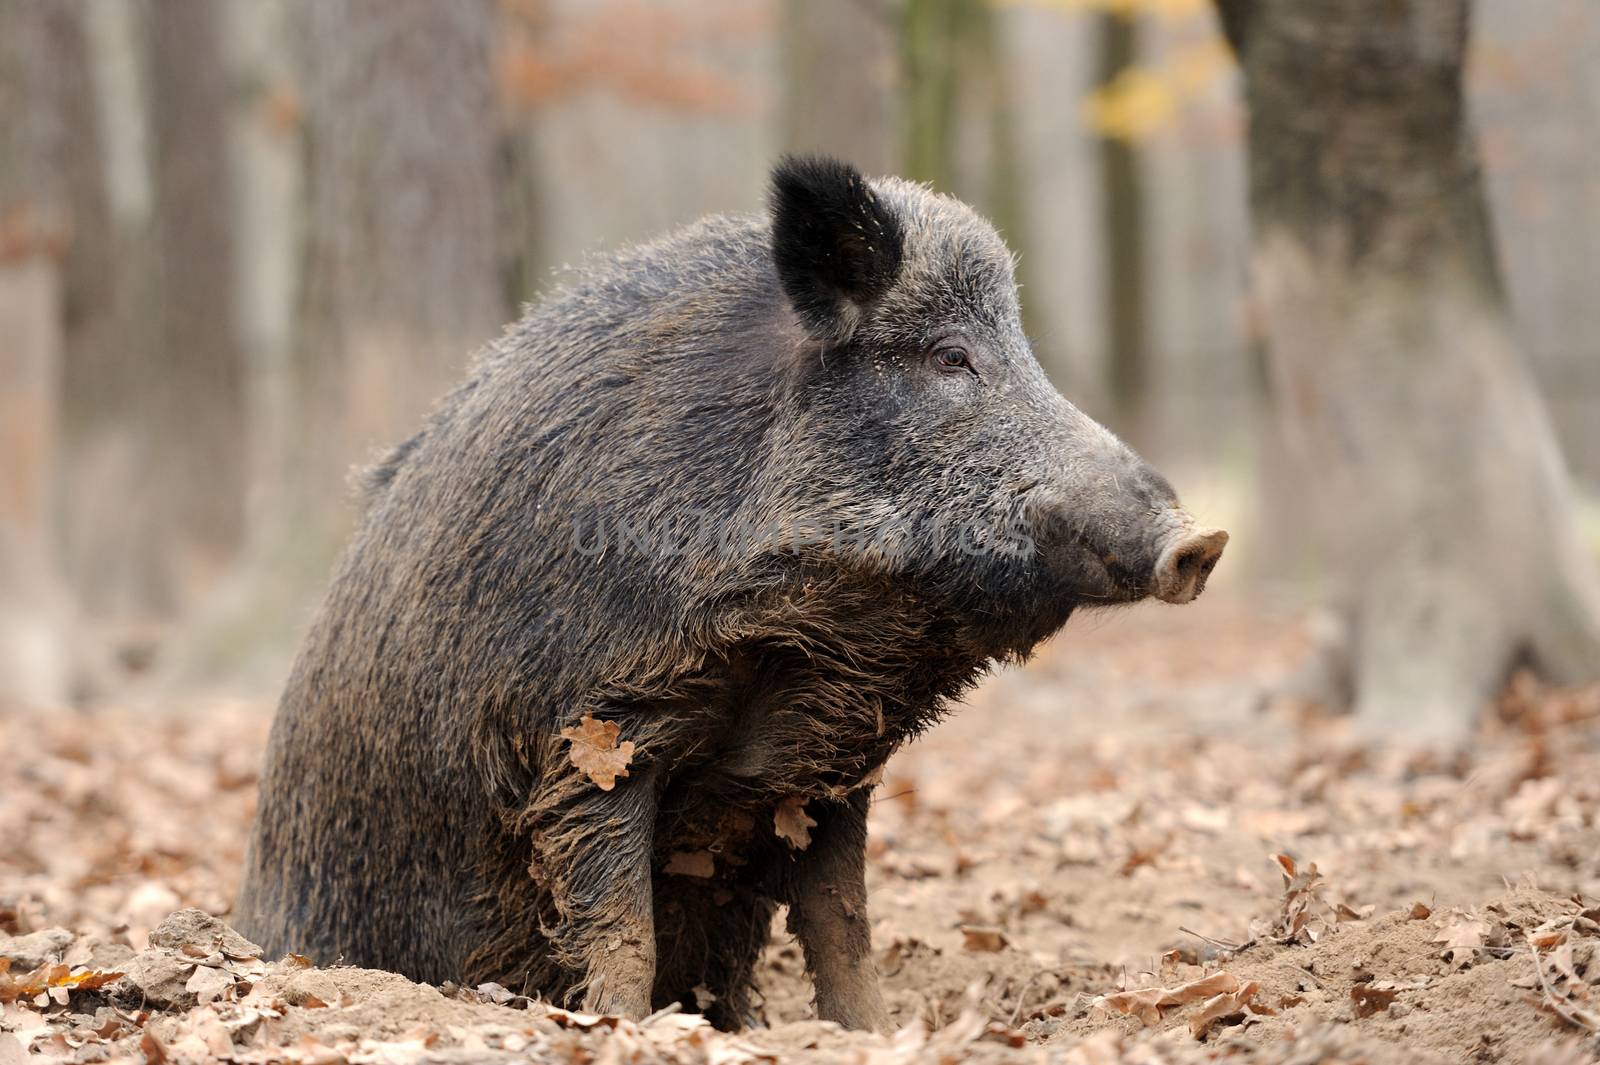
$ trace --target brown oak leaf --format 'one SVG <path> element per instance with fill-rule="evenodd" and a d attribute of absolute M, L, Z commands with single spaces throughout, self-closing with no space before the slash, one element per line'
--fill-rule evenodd
<path fill-rule="evenodd" d="M 570 726 L 561 730 L 560 735 L 570 741 L 569 757 L 573 766 L 585 774 L 603 791 L 613 790 L 617 777 L 629 777 L 628 766 L 636 749 L 633 741 L 618 742 L 620 727 L 614 722 L 597 720 L 585 713 L 577 726 Z"/>
<path fill-rule="evenodd" d="M 787 797 L 780 802 L 774 811 L 774 825 L 777 836 L 785 841 L 792 849 L 803 850 L 810 846 L 811 839 L 810 829 L 818 824 L 804 812 L 807 800 L 804 796 L 795 795 Z"/>
<path fill-rule="evenodd" d="M 1449 922 L 1434 940 L 1434 944 L 1442 944 L 1441 954 L 1449 963 L 1458 968 L 1469 966 L 1477 959 L 1479 951 L 1490 939 L 1490 928 L 1488 924 L 1459 911 L 1455 911 L 1450 915 Z"/>

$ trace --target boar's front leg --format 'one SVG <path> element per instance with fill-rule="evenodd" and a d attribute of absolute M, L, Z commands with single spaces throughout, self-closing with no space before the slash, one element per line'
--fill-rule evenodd
<path fill-rule="evenodd" d="M 853 793 L 843 802 L 824 805 L 814 803 L 808 812 L 818 820 L 809 848 L 799 854 L 785 885 L 789 927 L 802 946 L 815 989 L 817 1016 L 856 1029 L 890 1031 L 890 1020 L 881 995 L 871 947 L 865 881 L 866 819 L 870 796 L 865 790 Z"/>
<path fill-rule="evenodd" d="M 657 802 L 654 774 L 647 770 L 616 781 L 613 790 L 603 790 L 581 773 L 570 772 L 544 786 L 529 813 L 533 836 L 533 874 L 548 888 L 561 922 L 547 931 L 563 966 L 582 975 L 583 1010 L 641 1019 L 650 1013 L 656 963 L 651 867 Z"/>

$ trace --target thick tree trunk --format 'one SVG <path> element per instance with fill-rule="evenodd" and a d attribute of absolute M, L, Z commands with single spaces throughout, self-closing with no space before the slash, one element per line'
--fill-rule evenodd
<path fill-rule="evenodd" d="M 1545 411 L 1511 334 L 1498 281 L 1473 136 L 1466 117 L 1462 78 L 1468 34 L 1468 0 L 1218 0 L 1226 30 L 1244 68 L 1249 102 L 1253 280 L 1273 378 L 1274 401 L 1300 475 L 1316 505 L 1315 523 L 1347 629 L 1343 668 L 1362 720 L 1371 731 L 1446 740 L 1458 737 L 1516 662 L 1526 659 L 1559 681 L 1600 675 L 1600 576 L 1577 536 L 1563 463 Z"/>
<path fill-rule="evenodd" d="M 307 429 L 332 429 L 332 439 L 302 439 L 314 446 L 295 463 L 295 475 L 308 477 L 318 498 L 305 500 L 312 508 L 337 507 L 348 468 L 415 431 L 432 402 L 459 379 L 473 350 L 494 336 L 507 317 L 496 262 L 496 162 L 498 119 L 491 49 L 496 17 L 492 0 L 435 3 L 430 0 L 330 0 L 310 7 L 308 47 L 309 236 L 296 394 Z"/>
<path fill-rule="evenodd" d="M 223 674 L 272 677 L 302 624 L 356 515 L 350 475 L 419 429 L 432 403 L 460 380 L 472 352 L 497 335 L 510 313 L 501 265 L 501 114 L 495 92 L 492 45 L 497 21 L 494 0 L 321 0 L 291 6 L 288 32 L 301 69 L 298 127 L 303 159 L 303 241 L 297 272 L 299 297 L 285 359 L 274 369 L 268 456 L 245 566 L 193 624 L 173 679 L 192 683 Z"/>

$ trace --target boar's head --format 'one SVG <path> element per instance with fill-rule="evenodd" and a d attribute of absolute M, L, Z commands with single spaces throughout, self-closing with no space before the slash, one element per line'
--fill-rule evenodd
<path fill-rule="evenodd" d="M 774 170 L 771 199 L 771 248 L 777 276 L 800 327 L 789 378 L 791 489 L 859 535 L 834 544 L 853 564 L 890 570 L 957 609 L 996 620 L 1012 650 L 1024 651 L 1064 622 L 1073 608 L 1134 601 L 1149 596 L 1180 604 L 1200 594 L 1228 539 L 1225 531 L 1197 528 L 1166 480 L 1120 440 L 1060 395 L 1037 363 L 1022 327 L 1012 257 L 993 227 L 961 202 L 897 179 L 867 181 L 855 168 L 827 159 L 788 158 Z"/>

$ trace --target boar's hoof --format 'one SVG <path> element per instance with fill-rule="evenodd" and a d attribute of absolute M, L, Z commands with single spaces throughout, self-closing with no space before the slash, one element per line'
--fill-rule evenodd
<path fill-rule="evenodd" d="M 1164 601 L 1177 604 L 1187 603 L 1197 598 L 1204 589 L 1206 581 L 1222 554 L 1229 537 L 1227 532 L 1213 529 L 1184 532 L 1175 537 L 1163 550 L 1155 570 L 1154 595 Z"/>

